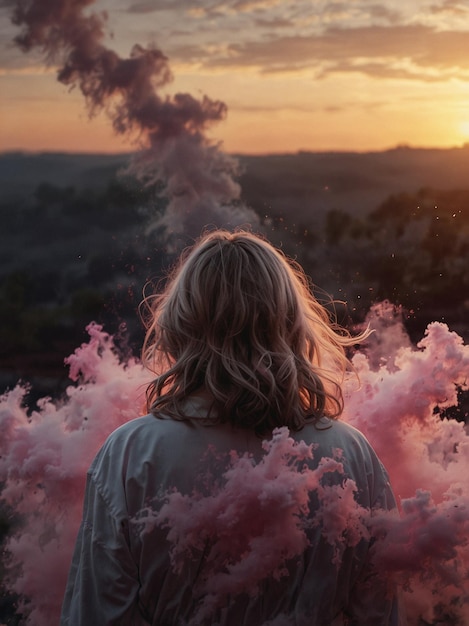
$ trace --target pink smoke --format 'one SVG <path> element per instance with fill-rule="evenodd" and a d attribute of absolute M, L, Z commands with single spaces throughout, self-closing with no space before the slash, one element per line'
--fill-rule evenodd
<path fill-rule="evenodd" d="M 234 178 L 238 172 L 237 161 L 220 151 L 220 146 L 208 140 L 204 133 L 212 124 L 225 118 L 228 109 L 223 102 L 212 100 L 205 96 L 200 101 L 185 93 L 177 93 L 172 97 L 159 95 L 159 91 L 173 80 L 167 57 L 157 47 L 134 45 L 128 58 L 120 58 L 116 52 L 103 45 L 107 14 L 84 12 L 95 0 L 9 0 L 12 10 L 12 22 L 23 29 L 14 41 L 25 53 L 36 48 L 43 54 L 47 62 L 59 65 L 58 80 L 71 88 L 78 87 L 82 92 L 91 117 L 104 109 L 111 120 L 115 133 L 135 138 L 140 149 L 129 170 L 150 184 L 164 182 L 164 195 L 170 200 L 162 224 L 170 231 L 200 233 L 201 225 L 212 223 L 225 227 L 257 221 L 255 213 L 237 203 L 236 207 L 232 202 L 239 198 L 240 189 Z"/>
<path fill-rule="evenodd" d="M 408 589 L 406 599 L 411 624 L 417 624 L 420 616 L 429 623 L 443 619 L 445 624 L 469 623 L 469 484 L 467 479 L 469 467 L 469 437 L 466 424 L 440 416 L 440 411 L 458 405 L 458 390 L 467 391 L 469 379 L 469 346 L 465 346 L 461 337 L 450 331 L 445 324 L 433 322 L 429 325 L 423 338 L 415 348 L 407 346 L 391 351 L 391 358 L 377 369 L 371 367 L 372 362 L 360 353 L 353 358 L 362 386 L 356 394 L 350 389 L 346 404 L 345 419 L 365 434 L 390 472 L 393 487 L 402 504 L 402 519 L 383 522 L 388 532 L 386 540 L 377 544 L 376 555 L 381 565 Z M 390 332 L 396 334 L 395 326 L 391 325 Z"/>
<path fill-rule="evenodd" d="M 405 498 L 413 496 L 417 487 L 426 486 L 430 475 L 433 496 L 439 500 L 443 498 L 449 487 L 462 481 L 464 464 L 467 460 L 469 442 L 464 424 L 451 419 L 441 419 L 438 411 L 458 405 L 458 389 L 467 390 L 469 377 L 469 347 L 464 345 L 461 337 L 450 331 L 445 324 L 434 322 L 429 325 L 423 338 L 415 347 L 406 347 L 397 351 L 391 371 L 384 362 L 378 370 L 371 370 L 369 360 L 360 352 L 352 360 L 358 372 L 361 387 L 358 393 L 353 393 L 353 378 L 348 394 L 345 419 L 364 433 L 372 442 L 378 454 L 386 466 L 393 466 L 393 484 L 398 497 Z"/>
<path fill-rule="evenodd" d="M 383 362 L 377 370 L 365 354 L 359 353 L 353 358 L 361 380 L 361 387 L 353 392 L 354 378 L 347 392 L 345 419 L 362 429 L 386 465 L 401 506 L 401 519 L 385 514 L 373 517 L 374 532 L 381 538 L 375 544 L 376 566 L 403 585 L 410 626 L 419 624 L 420 618 L 429 623 L 461 624 L 469 621 L 469 592 L 467 574 L 469 570 L 469 437 L 463 424 L 451 418 L 441 418 L 436 409 L 457 405 L 457 388 L 466 389 L 469 378 L 469 347 L 443 324 L 433 322 L 418 347 L 406 346 L 396 352 L 391 369 Z M 138 361 L 121 362 L 112 338 L 94 323 L 88 329 L 91 338 L 67 360 L 73 381 L 62 401 L 43 399 L 31 414 L 25 406 L 26 390 L 20 385 L 3 396 L 0 403 L 0 466 L 1 496 L 21 518 L 22 525 L 14 528 L 6 546 L 9 555 L 7 587 L 31 600 L 23 609 L 31 611 L 26 623 L 41 626 L 57 623 L 65 580 L 80 519 L 85 473 L 95 453 L 111 430 L 139 414 L 148 377 Z M 297 514 L 304 505 L 308 491 L 315 488 L 319 474 L 296 471 L 311 451 L 307 446 L 294 446 L 285 431 L 279 431 L 267 445 L 264 459 L 255 467 L 246 457 L 234 458 L 223 489 L 216 493 L 210 508 L 193 494 L 174 494 L 158 520 L 171 524 L 174 563 L 177 567 L 183 554 L 196 548 L 203 528 L 221 538 L 220 554 L 228 555 L 231 563 L 229 575 L 219 573 L 216 552 L 213 556 L 211 575 L 204 583 L 209 593 L 204 610 L 208 611 L 228 593 L 250 586 L 272 572 L 281 577 L 283 556 L 302 552 L 305 539 Z M 362 532 L 365 513 L 356 506 L 351 482 L 340 495 L 332 491 L 322 495 L 324 523 L 330 530 L 329 541 L 339 541 L 344 527 L 356 529 L 348 538 L 355 542 Z M 235 527 L 223 526 L 230 514 L 241 516 L 244 506 L 239 491 L 256 510 L 262 520 L 263 503 L 272 498 L 278 502 L 279 518 L 265 535 L 245 520 L 240 534 Z M 318 472 L 340 467 L 340 458 L 324 461 Z M 268 492 L 264 478 L 274 473 L 276 478 Z M 150 526 L 156 521 L 149 513 L 139 521 Z M 176 515 L 181 509 L 192 515 Z"/>
<path fill-rule="evenodd" d="M 263 443 L 265 455 L 257 465 L 249 455 L 239 456 L 232 451 L 229 469 L 223 474 L 224 486 L 208 496 L 171 492 L 158 514 L 150 508 L 144 510 L 136 521 L 144 532 L 150 532 L 156 524 L 168 528 L 168 539 L 172 543 L 171 560 L 175 571 L 180 572 L 190 556 L 207 545 L 211 547 L 204 563 L 205 575 L 194 592 L 203 599 L 190 624 L 199 624 L 211 616 L 216 608 L 226 605 L 227 596 L 244 592 L 255 595 L 262 580 L 269 577 L 278 579 L 289 574 L 285 566 L 286 561 L 304 552 L 308 543 L 303 521 L 307 515 L 312 490 L 317 492 L 322 507 L 314 523 L 325 525 L 328 540 L 333 545 L 344 541 L 344 534 L 347 529 L 349 544 L 355 544 L 369 532 L 364 522 L 367 513 L 354 501 L 355 483 L 348 478 L 343 485 L 323 486 L 320 479 L 327 473 L 344 471 L 339 459 L 322 458 L 316 470 L 309 469 L 303 461 L 313 458 L 313 446 L 295 442 L 289 435 L 287 427 L 274 430 L 272 439 Z"/>
<path fill-rule="evenodd" d="M 7 547 L 9 573 L 6 582 L 8 589 L 31 601 L 30 606 L 19 606 L 19 612 L 31 610 L 27 623 L 42 626 L 58 623 L 60 610 L 73 547 L 81 515 L 86 473 L 91 461 L 108 434 L 119 425 L 137 416 L 144 400 L 144 389 L 148 378 L 136 361 L 120 362 L 112 338 L 93 323 L 88 328 L 90 341 L 79 348 L 67 359 L 73 384 L 67 389 L 65 398 L 54 402 L 47 397 L 38 402 L 38 409 L 30 413 L 26 406 L 27 387 L 20 385 L 0 398 L 0 482 L 2 486 L 0 496 L 19 516 L 21 525 L 8 540 Z"/>

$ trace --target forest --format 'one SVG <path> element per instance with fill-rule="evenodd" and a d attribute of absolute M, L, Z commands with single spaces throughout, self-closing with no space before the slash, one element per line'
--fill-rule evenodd
<path fill-rule="evenodd" d="M 178 252 L 190 239 L 169 237 L 165 231 L 153 226 L 166 207 L 156 188 L 147 188 L 119 172 L 123 159 L 80 160 L 89 165 L 84 175 L 73 178 L 61 164 L 65 159 L 37 156 L 33 170 L 23 186 L 16 182 L 11 169 L 0 180 L 6 191 L 0 201 L 1 228 L 0 301 L 0 384 L 3 390 L 14 385 L 19 379 L 30 382 L 37 396 L 59 392 L 68 382 L 63 360 L 83 339 L 86 325 L 92 320 L 102 324 L 108 332 L 121 334 L 123 349 L 138 353 L 144 332 L 137 311 L 146 284 L 151 291 L 168 272 Z M 352 326 L 363 322 L 372 304 L 388 299 L 402 313 L 409 336 L 418 341 L 430 321 L 443 321 L 467 340 L 469 305 L 469 188 L 450 189 L 427 186 L 409 190 L 408 180 L 401 180 L 405 191 L 398 191 L 398 177 L 378 188 L 383 198 L 374 206 L 379 176 L 374 187 L 359 177 L 363 163 L 353 163 L 346 171 L 326 154 L 320 162 L 313 155 L 301 154 L 294 157 L 247 157 L 240 179 L 243 202 L 257 213 L 259 221 L 255 228 L 304 266 L 320 297 L 341 301 L 335 307 L 340 322 Z M 344 204 L 348 189 L 354 202 Z M 337 193 L 323 184 L 332 181 Z M 402 150 L 400 160 L 414 151 Z"/>

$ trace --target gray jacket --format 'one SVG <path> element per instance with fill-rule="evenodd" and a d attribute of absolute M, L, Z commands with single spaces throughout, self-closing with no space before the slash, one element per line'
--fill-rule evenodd
<path fill-rule="evenodd" d="M 165 525 L 154 525 L 149 532 L 142 532 L 138 521 L 143 511 L 158 510 L 169 494 L 176 490 L 185 497 L 203 496 L 210 507 L 210 485 L 220 487 L 227 460 L 233 459 L 233 450 L 239 456 L 250 455 L 253 465 L 263 457 L 262 440 L 251 431 L 234 429 L 226 424 L 208 424 L 204 419 L 206 408 L 202 398 L 188 400 L 185 421 L 149 415 L 130 421 L 113 432 L 97 455 L 88 472 L 83 517 L 72 562 L 62 611 L 61 626 L 174 626 L 207 624 L 225 626 L 334 626 L 343 624 L 365 626 L 396 626 L 400 623 L 396 598 L 385 582 L 376 576 L 370 564 L 370 538 L 364 538 L 351 545 L 335 545 L 326 539 L 321 524 L 303 524 L 309 543 L 301 553 L 285 560 L 281 576 L 265 576 L 251 589 L 216 598 L 209 616 L 200 609 L 211 585 L 206 569 L 207 550 L 192 550 L 178 571 L 171 562 L 172 544 Z M 316 425 L 309 425 L 290 436 L 313 446 L 313 459 L 307 462 L 313 470 L 323 457 L 335 457 L 340 449 L 344 474 L 330 473 L 326 479 L 340 485 L 346 476 L 356 483 L 356 501 L 371 512 L 378 509 L 393 510 L 396 505 L 385 470 L 368 442 L 360 432 L 343 422 L 323 419 Z M 319 504 L 313 492 L 308 510 L 312 520 Z"/>

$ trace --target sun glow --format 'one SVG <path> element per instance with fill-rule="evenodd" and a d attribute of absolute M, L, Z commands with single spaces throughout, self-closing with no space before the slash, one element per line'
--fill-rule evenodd
<path fill-rule="evenodd" d="M 469 137 L 469 120 L 465 121 L 464 121 L 459 124 L 459 128 L 460 132 L 464 139 L 468 139 Z"/>

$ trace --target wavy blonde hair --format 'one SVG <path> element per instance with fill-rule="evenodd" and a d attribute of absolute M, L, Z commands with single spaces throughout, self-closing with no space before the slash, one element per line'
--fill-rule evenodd
<path fill-rule="evenodd" d="M 214 419 L 262 433 L 284 425 L 297 431 L 307 423 L 325 416 L 336 419 L 343 411 L 342 381 L 349 364 L 344 348 L 360 342 L 368 332 L 355 337 L 332 321 L 328 312 L 312 295 L 307 278 L 300 266 L 259 236 L 246 232 L 214 231 L 202 237 L 195 246 L 182 256 L 162 293 L 145 299 L 147 307 L 147 332 L 142 351 L 143 363 L 157 375 L 147 390 L 147 410 L 155 415 L 164 413 L 176 419 L 184 419 L 183 403 L 191 394 L 202 391 L 211 397 Z"/>

